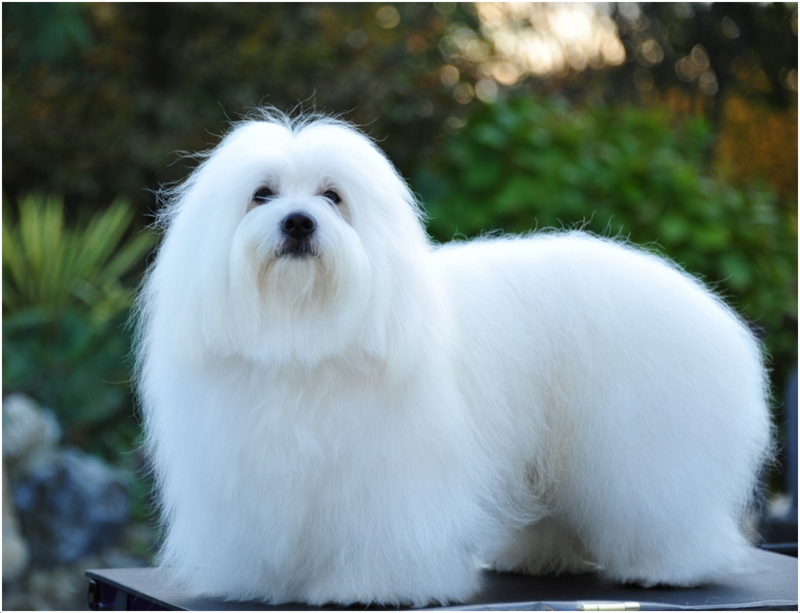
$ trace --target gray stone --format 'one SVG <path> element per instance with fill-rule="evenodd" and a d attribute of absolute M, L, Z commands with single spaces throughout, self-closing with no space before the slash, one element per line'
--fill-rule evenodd
<path fill-rule="evenodd" d="M 54 453 L 62 433 L 55 415 L 51 410 L 41 408 L 36 402 L 25 394 L 15 393 L 7 396 L 3 399 L 2 414 L 3 427 L 2 434 L 2 454 L 5 466 L 15 476 L 26 472 L 36 465 L 49 461 Z"/>
<path fill-rule="evenodd" d="M 21 534 L 16 510 L 13 504 L 6 474 L 4 469 L 2 479 L 3 496 L 2 505 L 2 579 L 4 584 L 18 579 L 28 567 L 29 553 L 27 544 Z"/>
<path fill-rule="evenodd" d="M 75 560 L 115 541 L 129 518 L 129 501 L 127 484 L 121 475 L 98 459 L 76 449 L 65 449 L 54 454 L 50 462 L 34 467 L 24 478 L 12 483 L 12 495 L 20 515 L 23 531 L 29 545 L 33 562 L 38 565 L 48 565 Z"/>

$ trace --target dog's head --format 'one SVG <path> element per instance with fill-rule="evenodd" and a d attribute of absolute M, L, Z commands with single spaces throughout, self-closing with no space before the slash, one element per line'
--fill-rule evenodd
<path fill-rule="evenodd" d="M 397 287 L 417 264 L 413 261 L 428 248 L 417 205 L 407 186 L 380 150 L 366 137 L 343 122 L 324 118 L 293 120 L 266 111 L 259 117 L 237 124 L 181 187 L 172 191 L 162 217 L 167 233 L 152 273 L 148 291 L 157 305 L 173 312 L 173 319 L 184 319 L 207 344 L 227 353 L 261 354 L 278 352 L 295 355 L 319 355 L 342 351 L 347 344 L 378 345 L 375 335 L 379 320 L 386 320 L 402 292 Z"/>

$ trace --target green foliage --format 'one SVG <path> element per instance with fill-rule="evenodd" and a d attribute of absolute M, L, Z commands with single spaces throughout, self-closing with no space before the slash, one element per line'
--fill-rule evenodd
<path fill-rule="evenodd" d="M 488 230 L 521 232 L 550 227 L 565 228 L 582 227 L 599 234 L 625 237 L 666 254 L 692 273 L 698 274 L 729 299 L 754 324 L 765 329 L 767 345 L 775 360 L 776 385 L 782 385 L 785 374 L 796 361 L 796 324 L 797 232 L 790 222 L 792 206 L 778 199 L 771 190 L 754 185 L 740 189 L 705 175 L 702 163 L 712 142 L 710 130 L 703 120 L 690 120 L 682 125 L 672 125 L 664 112 L 634 108 L 578 110 L 563 102 L 520 98 L 477 107 L 460 133 L 449 140 L 414 184 L 427 204 L 431 235 L 443 242 L 457 235 L 474 236 Z"/>
<path fill-rule="evenodd" d="M 12 35 L 12 42 L 14 38 L 26 43 L 17 58 L 20 64 L 19 69 L 27 70 L 39 62 L 55 64 L 63 64 L 74 57 L 74 52 L 87 48 L 92 40 L 86 23 L 89 7 L 84 3 L 11 3 L 4 10 L 4 18 L 16 25 L 15 31 Z"/>
<path fill-rule="evenodd" d="M 153 245 L 153 236 L 143 232 L 122 243 L 123 237 L 133 222 L 134 211 L 124 201 L 117 201 L 76 230 L 65 226 L 62 200 L 30 194 L 19 203 L 18 219 L 15 223 L 9 204 L 4 202 L 4 216 L 9 223 L 3 223 L 3 308 L 10 311 L 25 308 L 40 308 L 49 316 L 56 316 L 76 300 L 86 306 L 97 325 L 102 325 L 110 318 L 128 308 L 130 304 L 129 293 L 120 279 L 136 265 Z"/>
<path fill-rule="evenodd" d="M 418 149 L 448 116 L 461 110 L 449 87 L 443 85 L 438 75 L 443 62 L 439 45 L 452 22 L 468 18 L 463 7 L 455 7 L 446 19 L 432 4 L 411 3 L 396 5 L 397 24 L 387 24 L 378 18 L 382 4 L 269 3 L 168 3 L 3 4 L 3 116 L 4 190 L 15 197 L 46 181 L 47 189 L 65 195 L 67 203 L 102 202 L 125 192 L 137 206 L 152 205 L 152 196 L 143 190 L 184 178 L 187 164 L 175 162 L 175 150 L 200 151 L 208 149 L 229 124 L 256 106 L 268 103 L 288 112 L 301 102 L 325 112 L 342 113 L 381 140 L 389 133 L 404 133 L 404 139 L 386 140 L 393 160 L 406 172 L 415 160 Z"/>
<path fill-rule="evenodd" d="M 153 247 L 154 239 L 150 233 L 128 234 L 135 211 L 120 200 L 88 220 L 69 225 L 65 222 L 62 200 L 33 195 L 24 198 L 15 209 L 4 201 L 3 240 L 3 391 L 23 390 L 55 410 L 72 442 L 80 442 L 105 423 L 119 419 L 129 405 L 128 366 L 125 359 L 130 343 L 129 333 L 124 326 L 133 293 L 123 279 L 140 265 L 146 253 Z M 113 446 L 114 441 L 105 438 L 101 444 Z"/>

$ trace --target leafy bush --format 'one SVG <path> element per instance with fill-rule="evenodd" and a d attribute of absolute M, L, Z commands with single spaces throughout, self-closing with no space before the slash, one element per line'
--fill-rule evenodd
<path fill-rule="evenodd" d="M 691 272 L 700 275 L 730 300 L 752 323 L 765 330 L 767 346 L 775 360 L 775 384 L 782 387 L 787 371 L 797 362 L 796 320 L 797 232 L 791 221 L 792 204 L 779 200 L 771 190 L 754 184 L 740 189 L 706 175 L 703 167 L 713 142 L 708 124 L 695 118 L 674 126 L 663 111 L 637 108 L 577 110 L 562 101 L 521 98 L 477 107 L 462 130 L 447 141 L 414 182 L 430 214 L 429 232 L 442 242 L 456 235 L 474 236 L 491 229 L 520 233 L 537 228 L 579 226 L 600 234 L 625 237 L 666 254 Z"/>
<path fill-rule="evenodd" d="M 131 302 L 132 289 L 123 279 L 141 263 L 155 242 L 148 232 L 127 236 L 135 212 L 126 203 L 118 201 L 86 222 L 68 226 L 65 221 L 62 201 L 57 198 L 32 195 L 23 199 L 15 209 L 4 200 L 3 241 L 3 391 L 19 390 L 27 392 L 54 410 L 72 442 L 87 444 L 98 429 L 103 429 L 103 439 L 85 446 L 115 447 L 114 437 L 131 435 L 130 431 L 103 427 L 130 415 L 127 354 L 131 340 L 124 325 Z"/>

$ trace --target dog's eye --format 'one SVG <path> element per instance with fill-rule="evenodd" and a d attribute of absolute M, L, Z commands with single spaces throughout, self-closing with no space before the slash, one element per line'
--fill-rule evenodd
<path fill-rule="evenodd" d="M 263 203 L 275 197 L 276 193 L 272 189 L 268 187 L 262 187 L 257 190 L 254 194 L 252 200 L 258 203 Z"/>
<path fill-rule="evenodd" d="M 337 205 L 341 203 L 341 198 L 337 191 L 331 190 L 327 190 L 321 195 L 334 204 Z"/>

